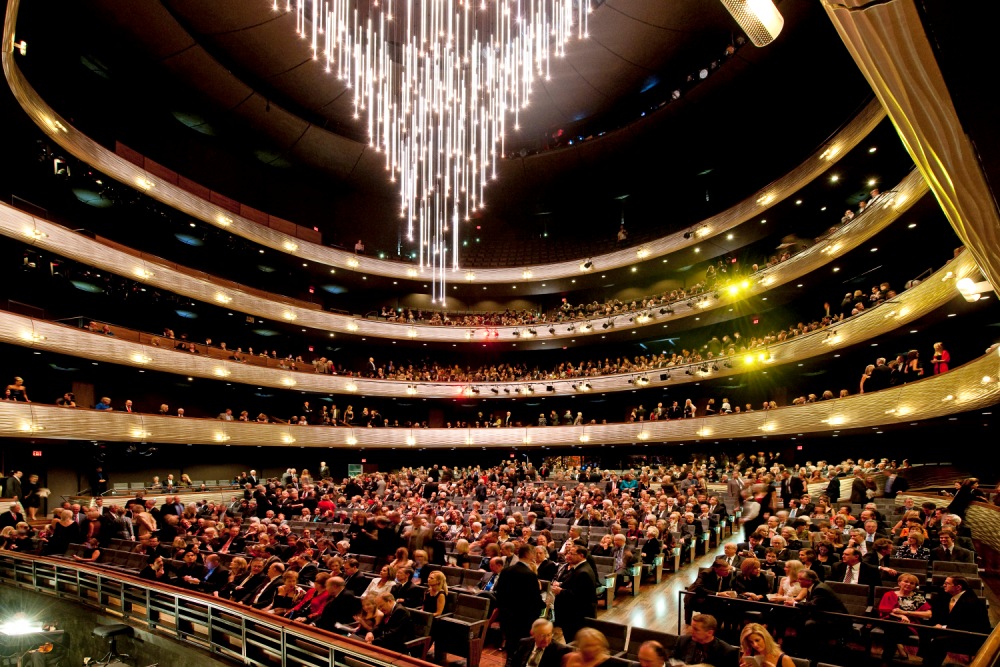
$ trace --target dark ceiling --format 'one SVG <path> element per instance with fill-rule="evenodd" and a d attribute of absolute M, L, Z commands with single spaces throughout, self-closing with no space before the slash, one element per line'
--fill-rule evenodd
<path fill-rule="evenodd" d="M 731 58 L 723 55 L 743 34 L 715 0 L 610 0 L 597 5 L 590 20 L 590 39 L 571 43 L 568 57 L 556 63 L 552 80 L 540 85 L 507 152 L 527 155 L 504 160 L 498 181 L 487 192 L 488 210 L 474 222 L 485 242 L 530 243 L 546 232 L 552 240 L 578 238 L 582 232 L 612 235 L 623 215 L 634 236 L 672 231 L 720 210 L 788 171 L 846 122 L 871 94 L 818 3 L 807 0 L 785 0 L 778 5 L 787 23 L 778 41 L 767 47 L 739 46 Z M 20 61 L 29 79 L 57 109 L 110 146 L 116 139 L 220 192 L 304 225 L 320 227 L 327 242 L 352 244 L 360 222 L 370 248 L 397 249 L 398 200 L 386 178 L 382 159 L 362 144 L 343 89 L 310 58 L 307 45 L 295 39 L 292 19 L 262 0 L 128 2 L 124 0 L 86 0 L 55 15 L 34 3 L 23 5 L 17 31 L 32 44 L 31 56 Z M 591 139 L 542 151 L 551 134 L 562 128 L 567 136 Z M 702 83 L 696 73 L 704 67 L 711 73 Z M 679 100 L 670 102 L 674 89 L 684 91 Z"/>

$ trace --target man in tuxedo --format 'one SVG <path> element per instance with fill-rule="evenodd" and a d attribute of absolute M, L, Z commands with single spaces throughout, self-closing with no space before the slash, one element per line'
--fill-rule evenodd
<path fill-rule="evenodd" d="M 801 477 L 794 475 L 787 468 L 782 472 L 781 495 L 785 507 L 789 507 L 792 499 L 799 499 L 805 493 L 805 484 Z"/>
<path fill-rule="evenodd" d="M 24 521 L 24 517 L 19 504 L 15 502 L 10 505 L 7 511 L 0 515 L 0 530 L 6 527 L 16 527 L 17 524 Z"/>
<path fill-rule="evenodd" d="M 692 619 L 688 633 L 678 639 L 672 657 L 689 665 L 707 664 L 716 667 L 734 667 L 738 666 L 739 650 L 714 636 L 718 625 L 715 617 L 705 614 L 699 614 Z"/>
<path fill-rule="evenodd" d="M 503 571 L 495 587 L 496 605 L 508 655 L 507 666 L 511 667 L 520 641 L 530 634 L 533 620 L 537 619 L 545 605 L 541 598 L 539 580 L 535 570 L 535 548 L 528 544 L 522 544 L 517 551 L 518 561 Z"/>
<path fill-rule="evenodd" d="M 939 539 L 940 545 L 931 551 L 931 561 L 957 562 L 964 563 L 975 563 L 975 554 L 971 551 L 955 545 L 956 538 L 954 532 L 946 528 L 939 533 Z"/>
<path fill-rule="evenodd" d="M 360 600 L 346 588 L 345 580 L 337 575 L 328 579 L 326 583 L 326 590 L 329 596 L 320 618 L 316 621 L 316 626 L 325 630 L 334 631 L 337 623 L 348 625 L 353 622 L 353 617 L 360 608 Z"/>
<path fill-rule="evenodd" d="M 231 595 L 232 600 L 239 603 L 244 603 L 251 599 L 258 588 L 264 584 L 267 580 L 264 570 L 265 561 L 261 558 L 255 558 L 250 562 L 249 573 L 238 581 L 234 581 L 234 585 Z"/>
<path fill-rule="evenodd" d="M 867 488 L 864 477 L 863 470 L 858 466 L 854 471 L 854 477 L 852 481 L 851 488 L 850 502 L 853 504 L 858 504 L 862 505 L 867 502 Z"/>
<path fill-rule="evenodd" d="M 218 554 L 213 553 L 208 555 L 204 559 L 204 571 L 201 577 L 201 581 L 198 587 L 200 591 L 210 594 L 216 593 L 228 584 L 229 578 L 229 571 L 221 565 L 221 560 Z"/>
<path fill-rule="evenodd" d="M 553 634 L 554 630 L 552 622 L 546 619 L 538 618 L 531 625 L 530 636 L 521 640 L 517 646 L 513 663 L 514 667 L 561 667 L 563 657 L 572 650 L 567 646 L 553 641 Z"/>
<path fill-rule="evenodd" d="M 739 568 L 745 557 L 738 555 L 737 544 L 734 542 L 727 542 L 724 546 L 724 555 L 720 558 L 725 559 L 727 565 L 734 570 Z"/>
<path fill-rule="evenodd" d="M 805 610 L 806 614 L 798 633 L 800 638 L 799 651 L 804 654 L 815 654 L 820 647 L 825 646 L 830 637 L 837 634 L 838 621 L 829 621 L 815 616 L 815 612 L 829 612 L 847 614 L 848 610 L 834 590 L 827 583 L 820 583 L 818 575 L 811 570 L 804 569 L 799 572 L 798 579 L 800 587 L 807 590 L 807 596 L 803 601 L 786 600 L 785 606 L 797 606 Z"/>
<path fill-rule="evenodd" d="M 188 550 L 183 557 L 183 564 L 176 569 L 174 584 L 188 589 L 195 590 L 199 589 L 203 583 L 202 579 L 205 573 L 205 567 L 198 562 L 198 553 L 192 550 Z"/>
<path fill-rule="evenodd" d="M 357 596 L 363 595 L 368 586 L 368 580 L 360 572 L 360 562 L 355 558 L 349 558 L 344 562 L 343 577 L 347 589 Z"/>
<path fill-rule="evenodd" d="M 412 581 L 413 569 L 408 567 L 402 567 L 396 570 L 395 581 L 390 591 L 393 595 L 395 599 L 403 601 L 406 606 L 411 607 L 420 606 L 422 599 L 422 595 L 420 589 L 415 586 Z"/>
<path fill-rule="evenodd" d="M 22 493 L 21 484 L 21 480 L 23 476 L 23 472 L 19 470 L 14 470 L 7 478 L 5 482 L 5 490 L 3 495 L 9 498 L 21 499 Z"/>
<path fill-rule="evenodd" d="M 875 586 L 881 585 L 881 574 L 877 568 L 861 561 L 861 555 L 857 548 L 849 547 L 844 550 L 840 561 L 833 568 L 830 580 L 839 582 L 865 585 L 869 587 L 871 596 Z"/>
<path fill-rule="evenodd" d="M 971 590 L 967 579 L 956 576 L 948 576 L 942 585 L 943 595 L 935 596 L 932 606 L 932 622 L 941 627 L 986 635 L 992 631 L 985 602 Z M 963 653 L 974 655 L 983 641 L 977 638 L 935 637 L 928 642 L 928 647 L 923 656 L 923 664 L 929 667 L 939 667 L 948 652 Z"/>
<path fill-rule="evenodd" d="M 365 641 L 386 649 L 402 653 L 406 651 L 406 643 L 415 637 L 414 625 L 408 611 L 402 603 L 395 600 L 391 593 L 382 593 L 376 603 L 377 607 L 383 614 L 382 622 L 365 636 Z"/>
<path fill-rule="evenodd" d="M 259 609 L 263 609 L 267 607 L 273 602 L 277 589 L 281 584 L 285 568 L 282 563 L 276 562 L 270 565 L 267 572 L 267 581 L 261 584 L 249 599 L 249 604 L 255 608 Z"/>
<path fill-rule="evenodd" d="M 898 572 L 889 566 L 889 560 L 892 556 L 893 550 L 893 544 L 888 538 L 878 538 L 862 559 L 863 562 L 877 568 L 880 572 L 892 577 L 898 576 Z"/>
<path fill-rule="evenodd" d="M 564 556 L 566 565 L 562 572 L 552 584 L 551 590 L 555 596 L 554 608 L 555 618 L 563 632 L 564 638 L 572 640 L 583 625 L 584 618 L 595 618 L 597 609 L 596 574 L 587 561 L 588 552 L 586 548 L 574 544 L 567 549 Z"/>

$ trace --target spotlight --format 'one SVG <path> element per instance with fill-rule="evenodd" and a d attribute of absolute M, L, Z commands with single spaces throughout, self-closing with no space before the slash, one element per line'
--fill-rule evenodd
<path fill-rule="evenodd" d="M 549 331 L 550 334 L 555 334 L 556 331 L 554 327 L 550 327 L 548 331 Z"/>
<path fill-rule="evenodd" d="M 671 378 L 669 373 L 664 373 L 660 375 L 660 380 L 663 381 L 667 381 Z"/>
<path fill-rule="evenodd" d="M 585 382 L 581 385 L 581 390 L 585 392 L 591 390 L 591 386 L 589 383 Z"/>
<path fill-rule="evenodd" d="M 668 310 L 664 308 L 659 309 L 659 313 L 660 315 L 664 315 L 668 313 Z"/>
<path fill-rule="evenodd" d="M 497 394 L 499 393 L 499 389 L 495 387 L 493 388 L 491 388 L 491 392 L 495 394 Z"/>
<path fill-rule="evenodd" d="M 537 331 L 534 329 L 529 328 L 528 330 L 528 334 L 532 336 L 533 336 L 537 335 Z"/>
<path fill-rule="evenodd" d="M 504 388 L 504 392 L 507 394 L 510 394 L 511 391 L 509 387 L 508 388 Z"/>
<path fill-rule="evenodd" d="M 699 368 L 699 372 L 703 373 L 707 373 L 708 372 L 708 368 L 707 364 L 702 364 Z"/>
<path fill-rule="evenodd" d="M 580 265 L 580 269 L 583 271 L 588 271 L 592 269 L 593 267 L 593 262 L 589 259 Z"/>
<path fill-rule="evenodd" d="M 724 366 L 729 369 L 733 368 L 732 363 L 729 359 L 724 362 Z"/>
<path fill-rule="evenodd" d="M 683 234 L 683 239 L 687 240 L 691 239 L 693 235 L 691 231 L 688 231 Z"/>
<path fill-rule="evenodd" d="M 603 324 L 602 323 L 602 328 L 606 330 L 607 329 L 608 329 L 610 325 L 611 324 L 607 322 Z"/>
<path fill-rule="evenodd" d="M 477 387 L 473 387 L 472 389 L 472 393 L 476 395 L 479 395 L 480 393 L 480 389 Z"/>
<path fill-rule="evenodd" d="M 555 392 L 555 387 L 551 385 L 547 385 L 546 387 L 546 391 L 549 392 Z"/>
<path fill-rule="evenodd" d="M 720 370 L 719 366 L 717 362 L 715 362 L 714 364 L 713 362 L 712 369 L 714 371 L 718 371 Z"/>
<path fill-rule="evenodd" d="M 571 325 L 567 327 L 567 332 L 574 332 L 575 330 L 575 326 L 573 325 Z"/>
<path fill-rule="evenodd" d="M 520 336 L 520 331 L 518 330 L 514 330 L 512 333 L 513 336 L 518 337 Z"/>
<path fill-rule="evenodd" d="M 691 375 L 693 374 L 691 369 L 689 368 L 685 370 L 685 374 L 687 375 Z"/>

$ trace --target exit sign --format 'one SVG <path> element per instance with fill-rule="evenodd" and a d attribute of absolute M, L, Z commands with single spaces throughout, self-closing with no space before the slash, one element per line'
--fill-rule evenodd
<path fill-rule="evenodd" d="M 42 454 L 42 450 L 33 450 L 32 452 L 32 456 L 35 457 L 42 457 L 43 453 Z"/>

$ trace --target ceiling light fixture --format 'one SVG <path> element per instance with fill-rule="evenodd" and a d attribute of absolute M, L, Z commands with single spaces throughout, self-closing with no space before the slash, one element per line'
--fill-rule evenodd
<path fill-rule="evenodd" d="M 508 111 L 513 115 L 513 129 L 518 130 L 521 110 L 528 105 L 536 79 L 550 79 L 550 59 L 565 57 L 570 38 L 587 38 L 591 1 L 534 2 L 530 11 L 514 0 L 480 3 L 431 0 L 372 3 L 349 0 L 285 3 L 274 0 L 274 9 L 294 13 L 297 37 L 311 41 L 312 57 L 351 91 L 354 117 L 366 123 L 370 147 L 385 155 L 385 168 L 399 188 L 401 216 L 405 222 L 408 241 L 417 243 L 418 268 L 430 267 L 432 300 L 444 305 L 447 270 L 458 271 L 459 223 L 484 207 L 485 185 L 498 177 L 498 159 L 503 155 Z"/>

